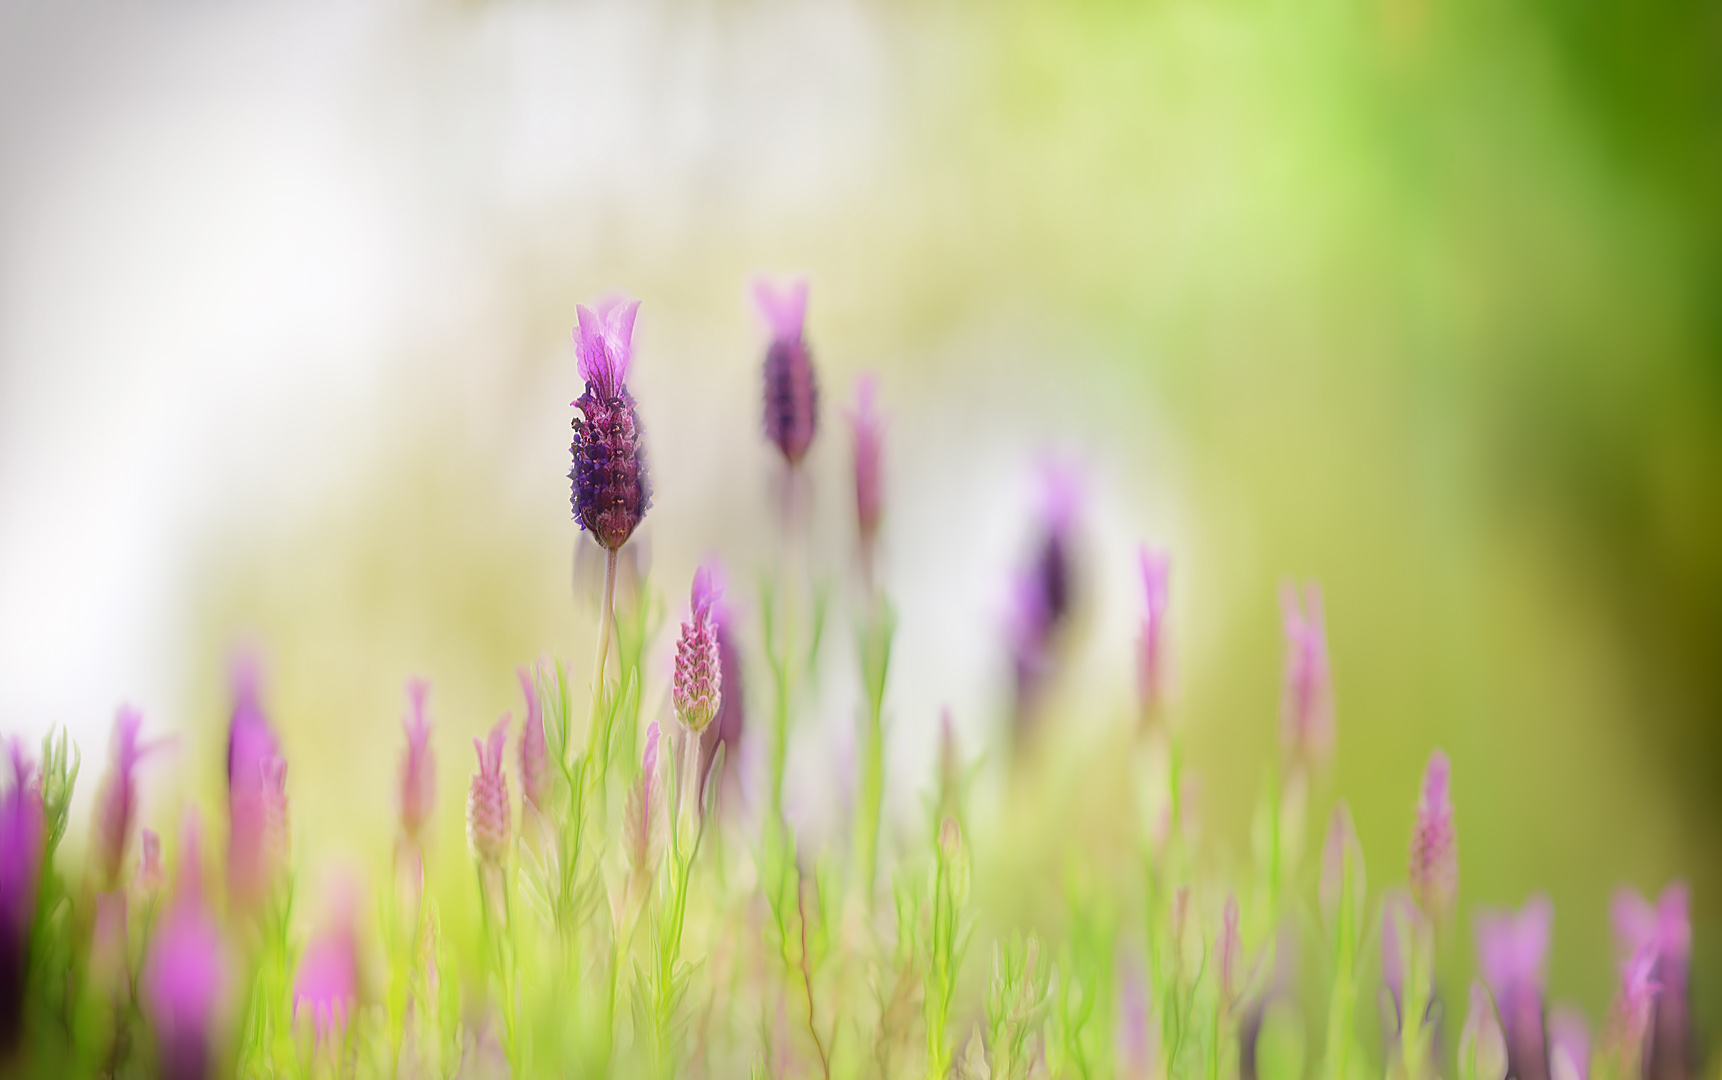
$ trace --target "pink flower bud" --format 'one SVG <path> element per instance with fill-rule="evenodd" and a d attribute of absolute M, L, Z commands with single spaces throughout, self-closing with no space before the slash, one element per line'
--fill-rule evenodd
<path fill-rule="evenodd" d="M 214 1072 L 213 1052 L 222 1000 L 228 986 L 228 966 L 219 931 L 203 900 L 195 818 L 188 818 L 176 894 L 172 905 L 154 934 L 140 981 L 143 1009 L 155 1032 L 161 1075 L 169 1080 L 202 1080 Z"/>
<path fill-rule="evenodd" d="M 487 740 L 473 739 L 480 770 L 472 777 L 468 802 L 468 833 L 470 846 L 483 865 L 500 869 L 506 862 L 511 834 L 511 806 L 503 762 L 511 716 L 505 713 L 492 730 Z"/>
<path fill-rule="evenodd" d="M 869 373 L 856 381 L 856 404 L 848 416 L 852 434 L 857 522 L 864 562 L 871 574 L 872 559 L 883 510 L 883 479 L 882 475 L 883 439 L 883 420 L 876 408 L 877 378 Z"/>
<path fill-rule="evenodd" d="M 1164 550 L 1143 546 L 1138 549 L 1138 559 L 1144 594 L 1144 603 L 1137 657 L 1139 695 L 1145 714 L 1152 716 L 1164 707 L 1166 696 L 1165 625 L 1169 594 L 1170 555 Z"/>
<path fill-rule="evenodd" d="M 411 712 L 402 721 L 407 740 L 401 768 L 400 807 L 402 829 L 409 841 L 417 843 L 421 830 L 433 812 L 435 797 L 435 756 L 430 741 L 431 727 L 425 707 L 430 685 L 428 681 L 416 679 L 409 682 L 407 688 Z"/>
<path fill-rule="evenodd" d="M 689 730 L 700 731 L 717 715 L 721 700 L 721 659 L 712 608 L 718 596 L 718 587 L 710 567 L 702 566 L 696 573 L 692 592 L 691 621 L 682 625 L 673 680 L 672 695 L 678 718 Z"/>
<path fill-rule="evenodd" d="M 1307 764 L 1323 764 L 1330 755 L 1334 739 L 1334 714 L 1321 591 L 1313 582 L 1306 587 L 1304 603 L 1300 606 L 1297 587 L 1289 582 L 1282 587 L 1281 598 L 1286 649 L 1286 658 L 1282 704 L 1282 743 L 1290 756 Z"/>
<path fill-rule="evenodd" d="M 126 851 L 137 814 L 137 788 L 135 769 L 138 763 L 152 748 L 138 744 L 143 715 L 127 705 L 121 708 L 116 719 L 110 745 L 110 767 L 97 796 L 94 812 L 95 833 L 93 847 L 97 867 L 106 888 L 113 889 L 120 883 Z"/>
<path fill-rule="evenodd" d="M 541 703 L 532 672 L 529 668 L 523 667 L 516 671 L 527 705 L 527 713 L 520 740 L 520 774 L 523 799 L 533 807 L 543 809 L 548 791 L 548 755 Z"/>
<path fill-rule="evenodd" d="M 1450 764 L 1446 755 L 1437 749 L 1432 755 L 1427 765 L 1411 838 L 1408 879 L 1413 898 L 1426 916 L 1437 921 L 1451 911 L 1458 889 L 1458 853 L 1453 807 L 1450 795 Z"/>

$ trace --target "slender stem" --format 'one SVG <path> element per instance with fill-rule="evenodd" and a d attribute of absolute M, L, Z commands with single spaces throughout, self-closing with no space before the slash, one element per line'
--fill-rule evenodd
<path fill-rule="evenodd" d="M 795 621 L 798 613 L 798 546 L 801 535 L 801 521 L 799 492 L 801 475 L 798 466 L 789 465 L 786 474 L 782 514 L 783 530 L 779 590 L 780 616 L 778 622 L 779 655 L 776 660 L 777 699 L 772 732 L 770 805 L 772 819 L 781 821 L 783 812 L 783 782 L 786 766 L 792 687 L 792 673 L 797 665 L 794 638 Z"/>
<path fill-rule="evenodd" d="M 609 549 L 607 553 L 605 583 L 601 608 L 596 658 L 593 678 L 586 767 L 590 767 L 591 758 L 596 746 L 603 701 L 604 677 L 606 672 L 610 640 L 614 624 L 614 598 L 618 561 L 618 549 Z"/>

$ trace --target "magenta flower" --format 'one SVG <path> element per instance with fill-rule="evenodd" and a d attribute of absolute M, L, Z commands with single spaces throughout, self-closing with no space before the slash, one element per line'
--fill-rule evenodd
<path fill-rule="evenodd" d="M 542 706 L 531 669 L 522 666 L 516 671 L 527 705 L 526 717 L 520 739 L 520 775 L 523 799 L 534 808 L 542 809 L 549 790 L 548 751 L 543 720 Z"/>
<path fill-rule="evenodd" d="M 1138 563 L 1144 591 L 1144 604 L 1137 658 L 1139 695 L 1145 715 L 1156 715 L 1164 705 L 1166 697 L 1165 645 L 1166 628 L 1165 623 L 1169 597 L 1170 555 L 1163 549 L 1153 549 L 1144 545 L 1138 548 Z"/>
<path fill-rule="evenodd" d="M 1657 954 L 1653 975 L 1660 988 L 1656 998 L 1649 1050 L 1648 1080 L 1685 1080 L 1693 1072 L 1695 1055 L 1691 1035 L 1689 984 L 1692 934 L 1689 911 L 1689 890 L 1683 881 L 1668 886 L 1655 906 L 1627 888 L 1617 892 L 1610 908 L 1615 934 L 1624 955 L 1652 946 Z"/>
<path fill-rule="evenodd" d="M 235 703 L 229 737 L 229 847 L 228 870 L 230 894 L 241 907 L 253 908 L 269 895 L 286 871 L 289 846 L 289 813 L 285 786 L 286 764 L 260 703 L 258 665 L 253 657 L 242 656 L 231 669 Z"/>
<path fill-rule="evenodd" d="M 141 993 L 144 1010 L 155 1031 L 162 1076 L 170 1080 L 201 1080 L 215 1073 L 214 1050 L 221 1002 L 227 986 L 227 965 L 221 937 L 203 899 L 196 827 L 194 818 L 188 822 L 178 885 L 172 907 L 155 931 L 141 977 Z"/>
<path fill-rule="evenodd" d="M 146 894 L 152 894 L 160 888 L 165 881 L 165 873 L 161 863 L 161 849 L 159 836 L 152 829 L 141 829 L 141 855 L 136 877 L 137 887 Z"/>
<path fill-rule="evenodd" d="M 856 381 L 856 405 L 848 414 L 853 443 L 856 516 L 864 568 L 871 581 L 874 554 L 883 508 L 883 420 L 876 408 L 877 377 L 867 373 Z"/>
<path fill-rule="evenodd" d="M 1324 763 L 1331 754 L 1334 738 L 1334 717 L 1331 684 L 1321 592 L 1315 583 L 1306 585 L 1302 605 L 1295 584 L 1282 585 L 1281 600 L 1286 649 L 1286 658 L 1282 704 L 1282 742 L 1291 758 L 1311 765 Z"/>
<path fill-rule="evenodd" d="M 1470 1080 L 1502 1080 L 1508 1071 L 1508 1053 L 1505 1038 L 1489 995 L 1482 984 L 1474 981 L 1471 986 L 1468 1012 L 1460 1036 L 1458 1051 L 1459 1075 Z"/>
<path fill-rule="evenodd" d="M 1510 1073 L 1519 1080 L 1547 1080 L 1543 1023 L 1546 962 L 1553 917 L 1553 905 L 1544 895 L 1531 898 L 1518 913 L 1484 909 L 1475 916 L 1475 932 L 1482 975 L 1496 1003 L 1506 1034 Z"/>
<path fill-rule="evenodd" d="M 772 336 L 764 364 L 764 425 L 767 436 L 792 467 L 803 459 L 817 431 L 819 389 L 803 330 L 808 287 L 806 278 L 798 278 L 779 289 L 761 278 L 753 284 L 755 303 Z"/>
<path fill-rule="evenodd" d="M 695 573 L 691 602 L 691 621 L 682 624 L 673 682 L 672 695 L 677 715 L 683 725 L 696 732 L 704 729 L 718 713 L 721 699 L 721 660 L 712 608 L 718 597 L 718 586 L 711 566 L 703 566 Z"/>
<path fill-rule="evenodd" d="M 571 501 L 576 519 L 606 548 L 614 552 L 625 544 L 649 508 L 651 492 L 642 434 L 634 400 L 625 383 L 632 356 L 632 334 L 639 302 L 613 298 L 600 303 L 596 311 L 579 305 L 576 341 L 580 373 L 586 384 L 583 394 L 572 403 L 582 414 L 573 421 Z"/>
<path fill-rule="evenodd" d="M 1348 805 L 1342 799 L 1336 805 L 1324 840 L 1318 890 L 1319 906 L 1330 933 L 1338 933 L 1339 907 L 1345 897 L 1346 875 L 1349 868 L 1352 930 L 1354 934 L 1361 930 L 1367 891 L 1366 872 L 1361 848 L 1356 836 Z"/>
<path fill-rule="evenodd" d="M 435 800 L 435 754 L 430 742 L 431 726 L 425 707 L 431 685 L 427 680 L 413 679 L 406 684 L 411 713 L 401 720 L 407 741 L 400 771 L 400 815 L 402 830 L 409 842 L 418 843 L 421 830 L 431 817 Z"/>
<path fill-rule="evenodd" d="M 1075 590 L 1073 559 L 1074 535 L 1082 498 L 1080 478 L 1075 470 L 1052 462 L 1043 467 L 1040 518 L 1041 537 L 1032 561 L 1014 582 L 1012 611 L 1007 626 L 1012 652 L 1016 691 L 1015 734 L 1020 739 L 1028 735 L 1028 724 L 1055 666 L 1057 645 L 1074 608 Z"/>
<path fill-rule="evenodd" d="M 1438 921 L 1451 911 L 1457 895 L 1459 866 L 1454 813 L 1450 795 L 1450 763 L 1443 751 L 1437 750 L 1430 757 L 1425 773 L 1411 838 L 1408 878 L 1412 895 L 1421 911 L 1432 920 Z"/>
<path fill-rule="evenodd" d="M 14 739 L 9 745 L 12 782 L 0 797 L 0 1049 L 14 1047 L 20 1035 L 29 957 L 30 931 L 36 912 L 45 838 L 45 819 L 38 772 L 20 740 Z"/>
<path fill-rule="evenodd" d="M 503 770 L 503 761 L 511 715 L 505 713 L 492 730 L 487 740 L 473 739 L 480 769 L 472 778 L 468 802 L 468 833 L 470 845 L 482 864 L 488 867 L 500 868 L 505 864 L 511 832 L 511 807 L 507 783 Z"/>
<path fill-rule="evenodd" d="M 1590 1072 L 1590 1033 L 1583 1016 L 1573 1009 L 1557 1008 L 1552 1011 L 1548 1023 L 1549 1067 L 1550 1080 L 1588 1080 Z"/>
<path fill-rule="evenodd" d="M 351 904 L 343 900 L 339 905 L 331 926 L 310 942 L 300 960 L 293 991 L 293 1012 L 296 1020 L 302 1008 L 310 1014 L 317 1038 L 322 1041 L 338 1037 L 356 1008 L 358 995 L 358 945 Z"/>
<path fill-rule="evenodd" d="M 138 737 L 142 722 L 142 714 L 127 705 L 118 712 L 110 745 L 110 768 L 98 793 L 94 814 L 95 834 L 92 845 L 96 863 L 106 888 L 115 889 L 121 878 L 124 859 L 137 813 L 136 765 L 153 747 L 139 746 Z"/>

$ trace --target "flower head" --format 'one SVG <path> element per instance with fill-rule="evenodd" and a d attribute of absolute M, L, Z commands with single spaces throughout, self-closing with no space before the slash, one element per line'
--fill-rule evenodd
<path fill-rule="evenodd" d="M 1508 1057 L 1506 1043 L 1489 994 L 1480 983 L 1474 981 L 1471 986 L 1468 1012 L 1460 1037 L 1458 1052 L 1459 1075 L 1466 1080 L 1503 1080 L 1508 1071 Z"/>
<path fill-rule="evenodd" d="M 638 526 L 650 504 L 651 493 L 642 433 L 633 398 L 624 382 L 632 359 L 632 334 L 638 302 L 615 299 L 599 305 L 597 312 L 580 305 L 577 344 L 580 372 L 586 383 L 583 394 L 572 403 L 582 414 L 573 420 L 571 502 L 575 518 L 608 550 L 619 550 Z"/>
<path fill-rule="evenodd" d="M 517 674 L 526 702 L 527 710 L 520 740 L 520 775 L 523 799 L 534 808 L 543 809 L 549 781 L 548 756 L 542 706 L 532 672 L 528 667 L 517 668 Z"/>
<path fill-rule="evenodd" d="M 873 555 L 883 511 L 883 420 L 876 407 L 877 377 L 868 373 L 856 381 L 856 404 L 848 414 L 853 444 L 857 526 L 865 565 L 870 576 Z"/>
<path fill-rule="evenodd" d="M 1450 764 L 1446 755 L 1437 749 L 1432 755 L 1426 768 L 1410 844 L 1409 881 L 1411 892 L 1420 909 L 1431 919 L 1438 920 L 1451 910 L 1457 895 L 1459 867 L 1454 812 L 1450 794 Z"/>
<path fill-rule="evenodd" d="M 511 832 L 511 807 L 503 762 L 511 716 L 505 713 L 494 727 L 486 740 L 473 739 L 480 770 L 472 777 L 468 802 L 468 833 L 470 845 L 482 864 L 498 869 L 505 864 Z"/>
<path fill-rule="evenodd" d="M 137 812 L 136 764 L 153 748 L 139 745 L 139 733 L 142 723 L 142 713 L 128 706 L 118 712 L 110 745 L 110 769 L 98 793 L 95 811 L 95 834 L 93 847 L 98 867 L 107 888 L 113 889 L 120 880 L 123 862 Z"/>
<path fill-rule="evenodd" d="M 290 840 L 289 812 L 285 784 L 287 766 L 261 705 L 258 664 L 253 656 L 243 655 L 233 664 L 231 679 L 235 702 L 229 735 L 229 849 L 228 868 L 230 893 L 242 907 L 256 907 L 274 888 L 286 871 Z"/>
<path fill-rule="evenodd" d="M 1282 588 L 1281 598 L 1286 657 L 1282 703 L 1282 743 L 1293 758 L 1310 764 L 1323 763 L 1331 752 L 1334 739 L 1334 715 L 1322 599 L 1319 587 L 1312 583 L 1305 587 L 1302 604 L 1296 586 L 1288 582 Z"/>
<path fill-rule="evenodd" d="M 214 1072 L 212 1052 L 221 1000 L 227 984 L 227 965 L 221 937 L 203 899 L 195 819 L 188 820 L 178 886 L 172 906 L 153 937 L 140 982 L 144 1009 L 155 1031 L 162 1075 L 170 1080 L 201 1080 Z"/>
<path fill-rule="evenodd" d="M 293 988 L 293 1012 L 296 1020 L 302 1009 L 310 1015 L 318 1040 L 335 1038 L 353 1014 L 358 999 L 358 945 L 351 899 L 343 894 L 337 901 L 334 917 L 326 928 L 310 942 L 300 960 Z"/>
<path fill-rule="evenodd" d="M 1138 645 L 1138 679 L 1140 699 L 1145 713 L 1152 715 L 1163 707 L 1166 695 L 1165 648 L 1165 621 L 1168 604 L 1170 557 L 1167 551 L 1142 545 L 1138 550 L 1138 564 L 1144 592 L 1144 606 Z"/>
<path fill-rule="evenodd" d="M 754 299 L 771 335 L 763 370 L 764 398 L 764 426 L 768 438 L 792 466 L 802 461 L 816 433 L 818 417 L 818 385 L 803 330 L 807 296 L 807 279 L 799 278 L 780 289 L 763 279 L 754 281 Z"/>
<path fill-rule="evenodd" d="M 720 706 L 722 670 L 713 607 L 718 597 L 719 587 L 713 569 L 703 565 L 695 574 L 691 602 L 691 622 L 683 623 L 678 646 L 672 693 L 677 716 L 686 727 L 695 731 L 703 730 L 717 714 Z"/>
<path fill-rule="evenodd" d="M 431 726 L 425 708 L 430 686 L 427 680 L 413 679 L 407 686 L 411 712 L 401 720 L 407 740 L 401 768 L 400 797 L 400 814 L 403 831 L 410 841 L 417 842 L 421 829 L 431 816 L 435 799 L 435 754 L 430 742 Z"/>
<path fill-rule="evenodd" d="M 1545 1080 L 1546 1064 L 1543 1023 L 1546 962 L 1553 917 L 1553 905 L 1545 896 L 1532 897 L 1518 913 L 1481 910 L 1474 921 L 1481 973 L 1497 1006 L 1506 1035 L 1511 1074 L 1519 1080 Z"/>

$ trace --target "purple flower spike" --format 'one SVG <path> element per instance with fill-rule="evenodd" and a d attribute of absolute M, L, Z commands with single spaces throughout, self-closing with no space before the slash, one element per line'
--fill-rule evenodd
<path fill-rule="evenodd" d="M 1572 1009 L 1555 1008 L 1548 1021 L 1549 1073 L 1551 1080 L 1590 1080 L 1590 1031 L 1582 1015 Z"/>
<path fill-rule="evenodd" d="M 867 373 L 858 379 L 856 385 L 856 405 L 848 415 L 853 440 L 857 523 L 864 563 L 870 576 L 873 557 L 883 510 L 883 420 L 876 408 L 877 377 Z"/>
<path fill-rule="evenodd" d="M 1614 899 L 1611 911 L 1616 936 L 1623 953 L 1630 955 L 1649 946 L 1657 951 L 1653 976 L 1661 988 L 1656 1000 L 1649 1055 L 1648 1080 L 1686 1080 L 1693 1072 L 1695 1057 L 1691 1034 L 1689 984 L 1692 936 L 1688 887 L 1681 881 L 1667 887 L 1655 907 L 1630 890 L 1621 890 Z"/>
<path fill-rule="evenodd" d="M 323 1041 L 338 1038 L 356 1008 L 358 995 L 358 952 L 356 931 L 350 903 L 343 898 L 331 927 L 309 944 L 301 958 L 293 989 L 293 1012 L 296 1020 L 302 1009 L 310 1014 L 317 1039 Z"/>
<path fill-rule="evenodd" d="M 764 425 L 767 436 L 792 467 L 803 459 L 817 431 L 819 389 L 803 330 L 808 288 L 806 278 L 799 278 L 779 290 L 764 279 L 754 281 L 754 300 L 772 335 L 763 370 L 764 396 Z"/>
<path fill-rule="evenodd" d="M 1408 878 L 1412 894 L 1418 906 L 1431 920 L 1438 921 L 1452 910 L 1458 887 L 1458 851 L 1453 807 L 1450 795 L 1450 763 L 1443 751 L 1435 750 L 1427 764 L 1411 839 Z"/>
<path fill-rule="evenodd" d="M 1144 591 L 1144 605 L 1137 657 L 1139 693 L 1145 715 L 1154 716 L 1164 707 L 1166 695 L 1165 648 L 1165 623 L 1169 597 L 1170 552 L 1145 546 L 1138 548 L 1138 563 Z"/>
<path fill-rule="evenodd" d="M 1282 708 L 1282 742 L 1291 758 L 1312 765 L 1324 763 L 1330 756 L 1334 740 L 1334 714 L 1322 599 L 1318 585 L 1306 585 L 1302 604 L 1295 584 L 1282 585 L 1281 599 L 1286 649 L 1286 659 Z"/>
<path fill-rule="evenodd" d="M 470 845 L 483 865 L 499 869 L 505 864 L 511 832 L 511 807 L 503 762 L 511 716 L 505 713 L 492 730 L 487 740 L 473 739 L 480 770 L 472 777 L 468 803 L 468 832 Z"/>
<path fill-rule="evenodd" d="M 548 790 L 549 777 L 548 764 L 548 752 L 543 719 L 543 711 L 532 672 L 528 667 L 521 667 L 516 672 L 526 701 L 527 711 L 520 741 L 520 774 L 523 799 L 534 808 L 542 810 Z"/>
<path fill-rule="evenodd" d="M 154 935 L 141 978 L 144 1011 L 155 1030 L 162 1076 L 170 1080 L 203 1080 L 214 1073 L 213 1050 L 219 1006 L 227 983 L 227 966 L 221 938 L 203 900 L 195 821 L 188 821 L 178 888 L 174 903 Z"/>
<path fill-rule="evenodd" d="M 1653 1007 L 1661 987 L 1654 976 L 1659 957 L 1657 943 L 1648 942 L 1641 945 L 1621 966 L 1621 986 L 1610 1010 L 1600 1053 L 1622 1070 L 1621 1075 L 1636 1077 L 1644 1066 L 1646 1057 L 1646 1040 L 1653 1015 Z"/>
<path fill-rule="evenodd" d="M 407 742 L 401 768 L 400 797 L 400 813 L 403 832 L 410 842 L 417 844 L 422 829 L 431 816 L 435 800 L 435 754 L 430 742 L 431 725 L 426 712 L 426 702 L 430 688 L 428 680 L 415 679 L 406 684 L 411 713 L 402 720 Z"/>
<path fill-rule="evenodd" d="M 252 909 L 268 895 L 285 872 L 289 845 L 288 807 L 285 786 L 286 766 L 274 733 L 261 706 L 259 667 L 256 657 L 243 653 L 233 664 L 231 677 L 235 704 L 231 722 L 229 744 L 229 889 L 238 905 Z"/>
<path fill-rule="evenodd" d="M 600 304 L 597 312 L 580 305 L 577 339 L 580 372 L 586 383 L 584 393 L 572 403 L 582 414 L 573 421 L 571 500 L 575 518 L 606 548 L 615 552 L 629 539 L 650 506 L 651 493 L 641 429 L 634 400 L 624 383 L 632 359 L 632 334 L 638 302 L 616 299 Z"/>
<path fill-rule="evenodd" d="M 672 693 L 676 712 L 683 725 L 697 732 L 703 730 L 717 715 L 721 700 L 721 660 L 713 611 L 719 588 L 712 568 L 703 565 L 696 573 L 692 590 L 691 621 L 683 624 L 678 646 Z"/>
<path fill-rule="evenodd" d="M 1458 1051 L 1459 1076 L 1468 1080 L 1502 1080 L 1508 1070 L 1508 1053 L 1505 1038 L 1489 995 L 1482 984 L 1474 981 L 1471 986 L 1468 1012 L 1460 1037 Z"/>
<path fill-rule="evenodd" d="M 116 719 L 110 746 L 111 760 L 110 769 L 98 793 L 95 814 L 94 854 L 106 888 L 115 889 L 120 881 L 127 847 L 137 814 L 137 787 L 134 773 L 137 763 L 154 747 L 140 746 L 138 738 L 142 722 L 142 713 L 128 706 L 121 708 Z"/>
<path fill-rule="evenodd" d="M 1481 910 L 1474 921 L 1481 973 L 1498 1007 L 1507 1038 L 1510 1074 L 1520 1080 L 1547 1080 L 1543 1024 L 1546 966 L 1554 909 L 1546 896 L 1535 896 L 1518 913 Z"/>
<path fill-rule="evenodd" d="M 45 819 L 37 770 L 20 741 L 14 738 L 9 745 L 12 783 L 0 797 L 0 1050 L 14 1046 L 20 1036 L 29 950 L 30 930 L 36 911 L 45 837 Z"/>

